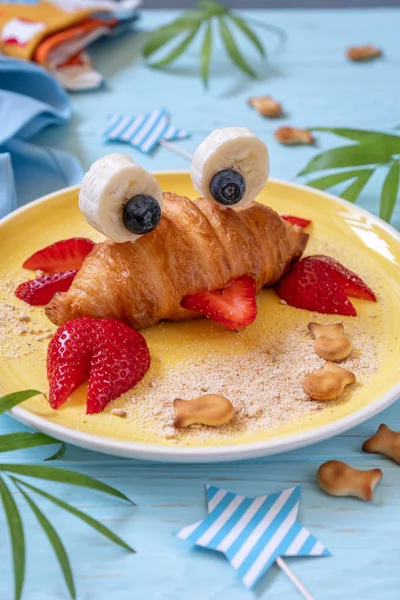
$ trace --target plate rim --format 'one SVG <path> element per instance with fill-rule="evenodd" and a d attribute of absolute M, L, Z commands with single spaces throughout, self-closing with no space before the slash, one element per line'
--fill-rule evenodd
<path fill-rule="evenodd" d="M 14 407 L 8 414 L 24 424 L 60 440 L 79 447 L 106 454 L 143 460 L 174 463 L 193 463 L 222 462 L 253 459 L 294 450 L 320 442 L 340 434 L 368 420 L 395 402 L 400 397 L 400 380 L 396 385 L 374 402 L 342 418 L 312 430 L 262 441 L 214 446 L 176 447 L 150 443 L 122 441 L 82 432 L 52 422 L 26 410 L 21 406 Z M 351 209 L 360 215 L 372 220 L 400 242 L 400 234 L 395 228 L 367 210 L 334 195 L 302 184 L 271 178 L 270 182 L 311 193 L 319 197 L 323 196 L 338 204 Z M 0 226 L 13 219 L 19 214 L 34 206 L 45 202 L 50 198 L 78 190 L 80 185 L 74 185 L 50 193 L 22 206 L 0 220 Z M 189 171 L 181 170 L 153 171 L 153 175 L 187 175 Z"/>

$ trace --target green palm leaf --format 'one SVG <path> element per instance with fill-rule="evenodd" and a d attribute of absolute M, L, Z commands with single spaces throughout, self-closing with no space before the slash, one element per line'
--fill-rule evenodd
<path fill-rule="evenodd" d="M 247 62 L 238 47 L 229 27 L 221 16 L 219 19 L 219 27 L 223 42 L 226 50 L 231 59 L 236 66 L 251 77 L 255 79 L 256 74 Z"/>
<path fill-rule="evenodd" d="M 180 56 L 181 56 L 188 46 L 189 46 L 196 36 L 199 30 L 201 24 L 199 22 L 188 34 L 166 57 L 159 61 L 154 63 L 149 63 L 151 67 L 160 69 L 166 66 L 176 60 Z"/>
<path fill-rule="evenodd" d="M 395 154 L 400 152 L 400 135 L 395 135 L 373 131 L 348 128 L 337 128 L 317 127 L 315 128 L 311 128 L 312 131 L 318 131 L 331 133 L 348 139 L 362 143 L 373 143 L 384 147 L 387 151 Z"/>
<path fill-rule="evenodd" d="M 399 192 L 400 180 L 400 135 L 359 129 L 339 127 L 316 127 L 309 130 L 327 132 L 349 139 L 358 143 L 325 151 L 313 157 L 299 174 L 301 176 L 321 171 L 325 171 L 333 169 L 341 171 L 327 174 L 307 182 L 309 186 L 319 189 L 327 189 L 337 184 L 350 179 L 354 179 L 340 195 L 351 202 L 355 202 L 375 171 L 382 166 L 388 167 L 388 172 L 384 181 L 380 197 L 380 217 L 389 223 L 392 218 Z M 359 167 L 370 165 L 369 168 L 350 169 L 350 167 Z"/>
<path fill-rule="evenodd" d="M 14 584 L 15 590 L 14 594 L 15 600 L 20 600 L 22 593 L 25 575 L 25 540 L 23 527 L 19 511 L 14 499 L 2 477 L 0 475 L 0 494 L 3 504 L 6 516 L 12 547 L 13 564 L 14 574 Z"/>
<path fill-rule="evenodd" d="M 340 195 L 343 198 L 351 202 L 355 202 L 372 175 L 375 169 L 370 169 L 359 174 L 355 181 L 348 186 Z"/>
<path fill-rule="evenodd" d="M 55 529 L 36 504 L 22 488 L 18 483 L 15 484 L 32 510 L 38 522 L 42 528 L 52 546 L 58 561 L 71 596 L 74 600 L 76 597 L 76 592 L 71 568 L 68 556 L 62 542 Z"/>
<path fill-rule="evenodd" d="M 392 164 L 388 172 L 384 182 L 381 194 L 380 207 L 380 217 L 389 223 L 393 213 L 397 198 L 399 189 L 400 161 L 396 159 Z"/>
<path fill-rule="evenodd" d="M 58 450 L 52 455 L 46 458 L 45 461 L 53 461 L 63 457 L 65 455 L 67 447 L 65 443 L 63 442 L 60 443 L 60 446 Z"/>
<path fill-rule="evenodd" d="M 143 49 L 143 55 L 147 58 L 160 49 L 177 35 L 181 34 L 190 29 L 198 25 L 198 18 L 189 19 L 181 18 L 161 28 L 157 31 L 150 35 Z"/>
<path fill-rule="evenodd" d="M 201 67 L 200 65 L 202 79 L 205 87 L 208 85 L 210 67 L 212 48 L 212 26 L 211 22 L 207 22 L 206 29 L 203 42 L 201 54 Z"/>
<path fill-rule="evenodd" d="M 72 514 L 83 521 L 102 535 L 114 543 L 133 553 L 136 552 L 118 536 L 105 526 L 85 513 L 68 504 L 56 497 L 28 483 L 17 478 L 12 477 L 13 481 L 15 481 L 17 486 L 19 484 L 40 495 L 56 505 Z"/>
<path fill-rule="evenodd" d="M 218 20 L 220 34 L 225 48 L 233 63 L 241 70 L 251 77 L 256 77 L 256 73 L 243 55 L 228 24 L 234 25 L 239 31 L 256 49 L 262 57 L 266 56 L 265 48 L 260 38 L 253 30 L 249 24 L 249 20 L 234 13 L 221 3 L 210 0 L 200 0 L 193 8 L 186 11 L 178 18 L 154 31 L 149 34 L 143 48 L 143 56 L 147 59 L 160 50 L 178 36 L 183 37 L 176 46 L 164 57 L 154 63 L 148 62 L 149 66 L 160 69 L 165 68 L 183 54 L 194 40 L 199 29 L 204 23 L 205 29 L 205 34 L 202 42 L 200 54 L 200 72 L 205 88 L 208 84 L 212 49 L 212 20 Z M 282 31 L 261 21 L 253 20 L 257 27 L 263 27 L 282 37 Z"/>
<path fill-rule="evenodd" d="M 218 16 L 229 13 L 229 11 L 226 6 L 218 2 L 211 0 L 201 0 L 198 4 L 199 8 L 203 9 L 207 12 L 209 16 Z"/>
<path fill-rule="evenodd" d="M 244 19 L 231 13 L 230 12 L 229 17 L 242 32 L 252 43 L 256 48 L 262 57 L 266 57 L 266 51 L 259 38 L 255 33 L 248 25 Z"/>
<path fill-rule="evenodd" d="M 114 488 L 108 485 L 81 473 L 65 469 L 62 469 L 46 466 L 7 464 L 0 464 L 0 472 L 4 471 L 8 473 L 14 473 L 25 476 L 79 486 L 99 491 L 112 496 L 119 498 L 128 502 L 134 504 L 129 498 Z"/>
<path fill-rule="evenodd" d="M 0 453 L 34 447 L 49 445 L 53 445 L 59 443 L 58 441 L 44 434 L 40 433 L 19 432 L 0 436 Z"/>
<path fill-rule="evenodd" d="M 0 398 L 0 415 L 10 410 L 22 402 L 37 395 L 43 394 L 37 390 L 25 390 L 23 391 L 17 392 L 9 394 Z"/>
<path fill-rule="evenodd" d="M 370 172 L 371 176 L 375 169 L 357 169 L 353 170 L 343 171 L 329 175 L 313 180 L 307 181 L 307 186 L 313 187 L 318 189 L 325 190 L 330 188 L 338 184 L 353 178 L 357 177 L 361 174 Z"/>
<path fill-rule="evenodd" d="M 379 163 L 385 163 L 391 161 L 391 153 L 385 149 L 372 143 L 352 145 L 332 149 L 321 153 L 314 157 L 298 175 L 305 175 L 317 171 L 338 168 L 342 168 L 365 165 L 373 165 Z"/>

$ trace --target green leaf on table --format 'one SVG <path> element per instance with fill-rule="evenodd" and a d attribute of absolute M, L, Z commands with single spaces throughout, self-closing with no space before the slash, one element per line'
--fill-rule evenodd
<path fill-rule="evenodd" d="M 184 38 L 166 57 L 157 62 L 149 63 L 151 67 L 160 69 L 166 66 L 176 60 L 180 56 L 181 56 L 186 49 L 191 43 L 194 39 L 198 32 L 201 24 L 198 24 Z"/>
<path fill-rule="evenodd" d="M 41 446 L 58 444 L 58 441 L 44 434 L 40 433 L 17 432 L 17 433 L 6 434 L 0 436 L 0 453 Z"/>
<path fill-rule="evenodd" d="M 0 475 L 0 494 L 4 508 L 11 541 L 12 549 L 14 577 L 14 594 L 15 600 L 20 600 L 22 593 L 25 575 L 25 540 L 23 527 L 18 508 L 12 495 L 2 477 Z"/>
<path fill-rule="evenodd" d="M 370 169 L 368 170 L 360 171 L 360 173 L 353 183 L 351 183 L 340 195 L 344 199 L 350 202 L 355 202 L 365 186 L 374 172 L 374 169 Z"/>
<path fill-rule="evenodd" d="M 98 521 L 85 513 L 54 496 L 26 482 L 12 476 L 13 481 L 36 493 L 50 501 L 62 509 L 67 511 L 83 521 L 102 535 L 114 543 L 131 552 L 135 552 L 131 547 L 109 529 Z"/>
<path fill-rule="evenodd" d="M 340 172 L 328 175 L 312 180 L 306 182 L 306 185 L 312 187 L 319 189 L 324 190 L 328 189 L 338 184 L 348 180 L 353 179 L 361 174 L 366 173 L 372 173 L 375 169 L 357 169 L 353 170 L 341 171 Z"/>
<path fill-rule="evenodd" d="M 206 17 L 214 16 L 218 16 L 226 14 L 229 12 L 228 8 L 224 5 L 218 2 L 211 0 L 201 0 L 198 4 L 199 8 L 203 9 L 207 12 Z"/>
<path fill-rule="evenodd" d="M 400 161 L 396 159 L 392 164 L 386 176 L 381 193 L 380 204 L 380 216 L 384 221 L 390 222 L 396 202 L 399 189 Z"/>
<path fill-rule="evenodd" d="M 135 505 L 132 501 L 116 489 L 102 482 L 81 473 L 70 470 L 38 465 L 30 465 L 8 464 L 0 464 L 0 472 L 4 471 L 8 473 L 14 473 L 25 476 L 30 477 L 84 487 L 90 489 L 96 490 L 121 499 Z"/>
<path fill-rule="evenodd" d="M 14 407 L 23 402 L 37 395 L 41 395 L 42 392 L 35 390 L 24 390 L 22 391 L 16 392 L 0 397 L 0 415 L 10 410 Z"/>
<path fill-rule="evenodd" d="M 278 35 L 282 38 L 285 37 L 281 29 L 255 19 L 246 19 L 227 8 L 224 4 L 210 0 L 199 0 L 194 7 L 183 12 L 181 16 L 149 33 L 142 50 L 143 56 L 147 59 L 178 37 L 177 45 L 163 58 L 153 63 L 147 62 L 153 68 L 163 69 L 187 51 L 200 28 L 204 25 L 205 29 L 205 34 L 202 42 L 200 54 L 200 72 L 205 88 L 208 83 L 212 53 L 213 21 L 217 20 L 219 24 L 219 33 L 224 46 L 233 63 L 242 71 L 251 77 L 256 77 L 256 74 L 238 46 L 232 31 L 230 25 L 247 39 L 256 49 L 262 57 L 266 57 L 266 52 L 262 40 L 253 29 L 251 24 L 266 29 Z"/>
<path fill-rule="evenodd" d="M 58 450 L 52 455 L 46 458 L 45 461 L 52 461 L 57 460 L 65 455 L 67 448 L 66 444 L 63 442 L 59 442 L 60 444 L 60 446 Z"/>
<path fill-rule="evenodd" d="M 151 33 L 148 37 L 148 39 L 143 49 L 143 54 L 145 58 L 147 58 L 157 51 L 174 38 L 174 37 L 187 31 L 198 25 L 199 21 L 198 17 L 190 18 L 185 18 L 183 17 Z"/>
<path fill-rule="evenodd" d="M 209 78 L 210 67 L 212 48 L 212 26 L 211 22 L 207 22 L 206 29 L 203 41 L 201 53 L 201 64 L 200 66 L 201 74 L 204 86 L 207 87 Z"/>
<path fill-rule="evenodd" d="M 344 168 L 354 166 L 382 164 L 391 161 L 391 153 L 385 149 L 372 143 L 366 143 L 364 144 L 356 144 L 332 149 L 323 152 L 312 158 L 303 170 L 298 175 L 304 175 L 317 171 L 339 168 Z"/>
<path fill-rule="evenodd" d="M 259 38 L 256 34 L 248 25 L 244 19 L 230 12 L 229 17 L 242 32 L 252 43 L 257 49 L 261 56 L 265 57 L 266 53 L 265 49 Z"/>
<path fill-rule="evenodd" d="M 17 487 L 30 507 L 52 546 L 63 574 L 66 583 L 71 596 L 74 600 L 76 597 L 76 592 L 71 568 L 68 556 L 64 546 L 59 536 L 53 526 L 35 503 L 17 482 L 16 485 Z"/>
<path fill-rule="evenodd" d="M 332 133 L 341 137 L 362 143 L 372 143 L 380 145 L 393 154 L 400 153 L 400 135 L 395 135 L 374 131 L 346 128 L 312 127 L 310 131 L 316 131 Z"/>
<path fill-rule="evenodd" d="M 239 49 L 229 27 L 223 18 L 219 18 L 219 27 L 223 42 L 226 50 L 231 59 L 236 66 L 241 70 L 251 77 L 255 78 L 257 76 L 254 70 L 250 66 Z"/>

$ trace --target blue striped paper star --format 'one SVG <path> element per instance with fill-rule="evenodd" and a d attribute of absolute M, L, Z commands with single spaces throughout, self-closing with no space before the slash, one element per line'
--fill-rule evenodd
<path fill-rule="evenodd" d="M 299 486 L 276 493 L 256 498 L 249 498 L 212 486 L 207 485 L 208 516 L 203 520 L 188 526 L 179 531 L 177 536 L 196 545 L 222 552 L 227 558 L 235 569 L 247 588 L 253 587 L 266 572 L 278 557 L 305 556 L 329 556 L 330 554 L 326 547 L 297 520 L 300 501 L 301 487 Z"/>
<path fill-rule="evenodd" d="M 147 155 L 152 152 L 162 140 L 173 141 L 185 139 L 191 135 L 188 132 L 170 125 L 170 117 L 165 109 L 158 109 L 146 114 L 142 114 L 135 117 L 116 114 L 110 116 L 106 127 L 102 133 L 106 140 L 113 141 L 121 141 L 129 144 Z"/>

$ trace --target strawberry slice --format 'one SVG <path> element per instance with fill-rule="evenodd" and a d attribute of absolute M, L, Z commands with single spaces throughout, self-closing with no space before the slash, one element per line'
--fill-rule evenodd
<path fill-rule="evenodd" d="M 376 297 L 372 291 L 359 276 L 349 270 L 334 259 L 323 255 L 308 256 L 291 267 L 291 268 L 278 284 L 277 289 L 278 295 L 290 305 L 299 308 L 326 314 L 339 314 L 347 316 L 356 316 L 356 310 L 347 297 L 348 295 L 376 302 Z"/>
<path fill-rule="evenodd" d="M 87 414 L 100 413 L 110 401 L 118 397 L 136 385 L 144 376 L 150 366 L 150 356 L 146 340 L 140 333 L 114 319 L 97 319 L 83 317 L 68 322 L 59 328 L 49 344 L 47 356 L 47 374 L 50 388 L 49 399 L 50 405 L 55 409 L 59 408 L 82 382 L 88 379 Z"/>
<path fill-rule="evenodd" d="M 181 307 L 199 312 L 216 321 L 228 329 L 242 329 L 253 323 L 257 315 L 256 294 L 256 288 L 254 279 L 249 276 L 245 275 L 230 282 L 228 286 L 222 289 L 213 290 L 187 296 L 181 301 Z"/>
<path fill-rule="evenodd" d="M 312 222 L 311 220 L 298 217 L 290 215 L 281 215 L 281 218 L 293 225 L 296 225 L 302 228 L 305 228 L 309 226 Z"/>
<path fill-rule="evenodd" d="M 31 305 L 46 305 L 53 297 L 58 292 L 66 292 L 70 287 L 74 278 L 78 271 L 76 270 L 70 270 L 65 272 L 45 275 L 32 280 L 29 280 L 20 284 L 14 292 L 18 298 Z"/>
<path fill-rule="evenodd" d="M 310 261 L 314 264 L 318 263 L 322 265 L 326 272 L 345 292 L 349 296 L 376 302 L 376 297 L 374 293 L 364 281 L 356 274 L 345 267 L 339 262 L 333 258 L 323 255 L 316 255 L 303 259 Z"/>
<path fill-rule="evenodd" d="M 32 270 L 41 270 L 47 273 L 58 273 L 63 271 L 76 270 L 80 270 L 85 258 L 90 252 L 95 244 L 91 240 L 84 238 L 72 238 L 59 241 L 36 252 L 23 263 L 24 268 Z"/>
<path fill-rule="evenodd" d="M 333 281 L 320 265 L 314 265 L 310 262 L 304 260 L 294 264 L 288 273 L 282 278 L 277 287 L 277 292 L 280 298 L 284 300 L 290 305 L 300 309 L 305 309 L 311 311 L 315 311 L 324 314 L 338 314 L 348 316 L 356 316 L 356 310 L 349 300 L 341 287 Z"/>

